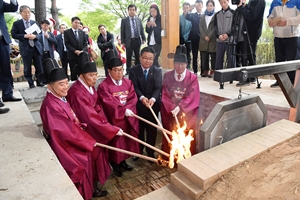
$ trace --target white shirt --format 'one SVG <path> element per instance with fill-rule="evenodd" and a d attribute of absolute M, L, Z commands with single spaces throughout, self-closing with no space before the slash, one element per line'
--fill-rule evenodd
<path fill-rule="evenodd" d="M 78 81 L 80 81 L 85 88 L 89 91 L 89 93 L 93 95 L 94 93 L 93 89 L 92 88 L 92 87 L 87 86 L 84 82 L 80 77 L 78 77 Z"/>
<path fill-rule="evenodd" d="M 66 103 L 67 101 L 65 97 L 59 97 L 53 93 L 53 92 L 48 89 L 47 88 L 47 92 L 51 93 L 52 95 Z"/>
<path fill-rule="evenodd" d="M 175 80 L 179 82 L 183 81 L 186 75 L 186 68 L 183 73 L 181 75 L 180 80 L 178 80 L 178 75 L 174 69 L 175 74 L 174 72 L 174 74 Z"/>

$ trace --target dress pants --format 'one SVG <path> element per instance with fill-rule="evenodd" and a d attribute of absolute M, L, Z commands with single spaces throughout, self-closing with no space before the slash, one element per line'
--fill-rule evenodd
<path fill-rule="evenodd" d="M 195 39 L 197 40 L 192 40 L 191 45 L 192 43 L 192 50 L 193 62 L 192 60 L 193 66 L 193 70 L 195 74 L 198 72 L 198 60 L 199 44 L 199 40 L 201 39 Z M 203 73 L 202 70 L 201 73 Z"/>
<path fill-rule="evenodd" d="M 211 62 L 211 69 L 214 70 L 215 70 L 216 57 L 216 53 L 214 52 L 201 51 L 200 53 L 201 55 L 201 73 L 202 75 L 204 71 L 209 71 L 209 59 Z M 210 56 L 210 60 L 209 58 Z"/>
<path fill-rule="evenodd" d="M 140 63 L 139 59 L 140 55 L 140 47 L 141 45 L 140 38 L 133 38 L 132 37 L 131 42 L 129 47 L 126 46 L 126 63 L 127 69 L 126 69 L 128 74 L 129 74 L 129 70 L 131 69 L 132 64 L 131 59 L 132 61 L 132 54 L 134 51 L 135 59 L 135 65 L 141 64 Z"/>
<path fill-rule="evenodd" d="M 297 56 L 298 37 L 286 38 L 279 38 L 275 37 L 274 41 L 275 49 L 275 56 L 276 62 L 278 62 L 296 60 Z M 291 71 L 287 73 L 293 85 L 294 82 L 295 76 L 295 71 Z"/>
<path fill-rule="evenodd" d="M 2 37 L 0 40 L 0 86 L 2 90 L 2 98 L 7 99 L 11 98 L 13 94 L 12 87 L 13 78 L 12 77 L 10 62 L 10 46 L 7 44 L 6 43 Z M 1 103 L 1 98 L 0 101 Z"/>
<path fill-rule="evenodd" d="M 62 69 L 63 67 L 65 71 L 68 76 L 68 64 L 67 55 L 67 51 L 64 51 L 63 54 L 63 59 L 61 59 L 62 65 Z"/>
<path fill-rule="evenodd" d="M 30 45 L 26 56 L 23 56 L 24 72 L 24 76 L 28 82 L 29 86 L 34 85 L 34 82 L 32 78 L 31 65 L 32 67 L 32 59 L 34 64 L 35 70 L 35 77 L 37 78 L 39 74 L 43 72 L 42 65 L 42 56 L 35 47 L 32 47 Z M 38 81 L 37 84 L 39 84 Z"/>

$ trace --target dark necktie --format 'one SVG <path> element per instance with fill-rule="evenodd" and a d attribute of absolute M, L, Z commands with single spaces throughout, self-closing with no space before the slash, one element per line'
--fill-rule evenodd
<path fill-rule="evenodd" d="M 144 77 L 146 82 L 147 80 L 147 76 L 148 76 L 146 68 L 143 72 L 144 72 Z"/>
<path fill-rule="evenodd" d="M 31 47 L 34 47 L 34 41 L 29 39 L 28 38 L 28 42 Z M 26 29 L 30 27 L 30 25 L 29 21 L 26 21 Z"/>
<path fill-rule="evenodd" d="M 138 34 L 137 27 L 135 21 L 135 19 L 133 18 L 131 18 L 133 27 L 134 34 L 134 38 L 138 38 Z"/>
<path fill-rule="evenodd" d="M 120 81 L 121 80 L 116 80 L 116 84 L 119 85 Z"/>
<path fill-rule="evenodd" d="M 77 30 L 74 31 L 74 32 L 76 39 L 77 42 L 79 42 L 79 38 L 77 32 Z"/>
<path fill-rule="evenodd" d="M 177 75 L 178 81 L 180 81 L 181 75 L 182 74 L 179 74 Z"/>

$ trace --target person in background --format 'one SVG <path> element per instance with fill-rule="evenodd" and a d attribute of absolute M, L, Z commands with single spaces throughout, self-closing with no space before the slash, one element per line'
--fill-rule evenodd
<path fill-rule="evenodd" d="M 112 57 L 116 57 L 117 55 L 117 51 L 114 42 L 114 35 L 106 30 L 106 29 L 105 25 L 101 24 L 98 27 L 98 29 L 100 33 L 97 39 L 97 43 L 99 48 L 101 51 L 101 57 L 103 61 L 105 71 L 105 75 L 107 78 L 108 74 L 108 62 Z"/>
<path fill-rule="evenodd" d="M 184 2 L 186 3 L 183 3 L 183 13 L 184 14 L 180 15 L 180 44 L 186 46 L 186 55 L 188 62 L 187 69 L 190 69 L 191 57 L 191 41 L 189 38 L 192 26 L 192 25 L 191 21 L 190 21 L 185 18 L 188 13 L 190 8 L 190 4 L 188 2 Z"/>
<path fill-rule="evenodd" d="M 147 21 L 146 28 L 146 32 L 148 33 L 147 42 L 148 46 L 152 47 L 155 51 L 154 67 L 155 66 L 160 67 L 158 60 L 158 59 L 160 55 L 162 46 L 161 45 L 161 29 L 162 31 L 161 24 L 161 17 L 159 9 L 157 5 L 156 4 L 152 4 L 150 7 L 150 16 Z"/>
<path fill-rule="evenodd" d="M 201 70 L 203 70 L 201 77 L 207 77 L 211 78 L 213 76 L 215 68 L 216 56 L 216 36 L 214 30 L 214 14 L 215 2 L 212 0 L 208 0 L 206 3 L 206 9 L 202 18 L 200 22 L 200 30 L 201 34 L 200 38 L 199 47 L 201 58 Z M 209 72 L 209 59 L 211 62 L 211 69 L 209 74 Z"/>
<path fill-rule="evenodd" d="M 26 5 L 22 5 L 19 9 L 22 19 L 15 21 L 13 24 L 11 31 L 12 38 L 19 40 L 20 53 L 22 56 L 24 67 L 24 76 L 29 84 L 29 88 L 35 88 L 34 81 L 32 75 L 32 62 L 35 68 L 35 77 L 37 78 L 38 74 L 42 73 L 42 59 L 43 51 L 42 46 L 39 39 L 43 35 L 32 33 L 26 33 L 25 30 L 35 24 L 38 26 L 37 22 L 30 20 L 31 12 L 30 8 Z M 37 86 L 43 87 L 45 85 L 37 80 L 36 83 Z"/>
<path fill-rule="evenodd" d="M 4 18 L 4 13 L 7 12 L 13 12 L 17 11 L 18 7 L 18 2 L 15 0 L 11 0 L 10 3 L 7 3 L 2 0 L 0 2 L 0 52 L 1 50 L 0 57 L 0 85 L 2 92 L 2 97 L 3 101 L 21 101 L 22 99 L 14 97 L 13 94 L 13 86 L 12 88 L 13 79 L 11 71 L 10 60 L 10 46 L 11 40 L 8 31 L 5 19 Z M 0 114 L 3 114 L 9 112 L 10 108 L 1 108 L 5 106 L 0 97 Z"/>
<path fill-rule="evenodd" d="M 77 80 L 77 77 L 75 72 L 74 74 L 74 69 L 75 65 L 77 65 L 79 61 L 79 56 L 81 52 L 87 51 L 87 38 L 85 33 L 79 28 L 80 22 L 80 18 L 74 16 L 71 20 L 72 24 L 72 28 L 69 29 L 64 31 L 65 46 L 67 47 L 67 56 L 70 68 L 71 76 L 71 81 L 73 81 Z"/>
<path fill-rule="evenodd" d="M 227 60 L 229 63 L 229 61 L 231 57 L 228 53 L 227 48 L 228 50 L 228 45 L 230 34 L 231 36 L 231 31 L 233 18 L 233 14 L 234 10 L 231 9 L 228 4 L 229 4 L 229 0 L 219 0 L 220 6 L 221 4 L 222 9 L 215 14 L 214 18 L 214 22 L 215 34 L 217 39 L 216 54 L 216 64 L 215 68 L 216 70 L 223 69 L 224 67 L 224 56 L 226 52 L 227 54 Z"/>
<path fill-rule="evenodd" d="M 59 31 L 54 28 L 56 24 L 56 22 L 53 18 L 49 18 L 49 20 L 48 20 L 50 23 L 49 27 L 49 31 L 55 36 L 59 35 L 61 33 Z"/>
<path fill-rule="evenodd" d="M 87 48 L 90 59 L 90 61 L 93 61 L 93 59 L 91 55 L 91 52 L 93 48 L 94 43 L 93 42 L 92 38 L 89 37 L 90 28 L 86 26 L 84 26 L 82 30 L 84 31 L 87 36 L 88 43 L 88 47 Z"/>
<path fill-rule="evenodd" d="M 56 36 L 57 43 L 56 47 L 55 47 L 60 57 L 61 63 L 62 61 L 62 66 L 64 69 L 67 75 L 68 75 L 68 66 L 67 51 L 66 44 L 65 46 L 64 32 L 67 28 L 68 27 L 64 24 L 60 24 L 59 29 L 60 29 L 60 34 Z"/>
<path fill-rule="evenodd" d="M 198 70 L 198 57 L 199 45 L 201 30 L 200 32 L 199 26 L 201 19 L 203 3 L 202 0 L 196 0 L 194 7 L 196 8 L 196 12 L 194 13 L 187 13 L 185 17 L 188 20 L 192 23 L 192 27 L 190 32 L 189 39 L 191 41 L 191 45 L 193 58 L 193 68 L 194 74 L 197 74 Z M 203 71 L 201 67 L 201 76 L 203 73 Z"/>
<path fill-rule="evenodd" d="M 127 9 L 128 9 L 128 16 L 122 19 L 121 24 L 121 37 L 122 45 L 126 47 L 126 66 L 127 66 L 126 70 L 126 74 L 129 74 L 129 70 L 131 69 L 132 64 L 131 59 L 132 61 L 132 54 L 134 51 L 135 61 L 135 65 L 139 64 L 140 62 L 138 58 L 139 58 L 140 54 L 140 49 L 141 45 L 145 43 L 146 38 L 145 37 L 144 30 L 141 19 L 136 16 L 137 7 L 133 4 L 130 4 Z"/>
<path fill-rule="evenodd" d="M 119 57 L 123 64 L 123 68 L 124 70 L 123 75 L 127 74 L 126 73 L 126 50 L 125 46 L 122 45 L 121 40 L 119 36 L 118 35 L 116 39 L 117 39 L 116 49 L 118 53 L 118 57 Z"/>
<path fill-rule="evenodd" d="M 149 108 L 151 107 L 157 117 L 160 110 L 161 97 L 162 81 L 162 70 L 155 65 L 154 66 L 155 50 L 151 47 L 146 47 L 141 50 L 141 54 L 140 59 L 141 64 L 138 65 L 132 68 L 129 74 L 129 78 L 132 82 L 134 86 L 135 91 L 139 100 L 136 105 L 137 111 L 139 116 L 155 124 L 157 124 L 156 120 Z M 154 127 L 142 121 L 139 121 L 139 139 L 155 147 L 157 132 L 157 128 Z M 146 147 L 146 151 L 148 156 L 154 158 L 154 150 Z M 144 145 L 140 144 L 140 151 L 142 155 L 143 153 Z M 137 157 L 133 157 L 133 161 L 137 159 Z M 146 131 L 146 138 L 145 135 L 145 129 Z"/>
<path fill-rule="evenodd" d="M 55 36 L 49 31 L 49 27 L 50 23 L 48 20 L 43 20 L 41 23 L 41 27 L 42 29 L 40 35 L 41 33 L 41 37 L 39 38 L 40 42 L 42 45 L 43 52 L 42 61 L 43 61 L 48 58 L 50 58 L 54 59 L 54 52 L 52 46 L 58 45 L 57 44 L 57 42 Z"/>

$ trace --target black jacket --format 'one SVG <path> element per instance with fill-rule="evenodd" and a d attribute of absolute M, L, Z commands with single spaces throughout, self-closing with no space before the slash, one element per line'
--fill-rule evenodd
<path fill-rule="evenodd" d="M 152 33 L 153 30 L 154 32 L 154 36 L 156 44 L 161 45 L 161 29 L 162 31 L 161 26 L 161 17 L 159 16 L 156 20 L 155 22 L 157 26 L 156 27 L 150 26 L 152 27 L 147 27 L 147 24 L 146 27 L 146 31 L 148 34 L 147 40 L 147 44 L 149 45 L 150 39 L 150 37 Z M 148 23 L 150 20 L 150 16 L 147 21 Z"/>

